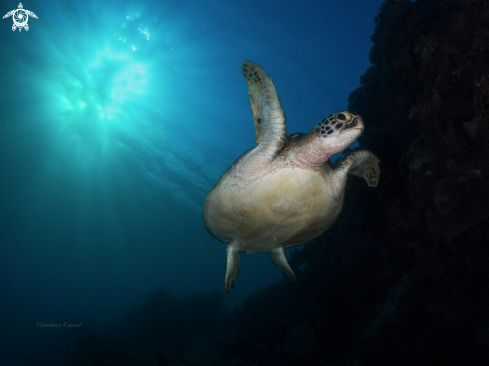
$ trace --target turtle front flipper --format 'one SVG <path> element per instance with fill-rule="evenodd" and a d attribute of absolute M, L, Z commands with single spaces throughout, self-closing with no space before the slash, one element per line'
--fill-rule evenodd
<path fill-rule="evenodd" d="M 286 258 L 285 255 L 283 247 L 277 247 L 269 252 L 271 256 L 273 264 L 284 274 L 288 277 L 294 281 L 296 281 L 296 277 L 293 271 L 290 267 Z"/>
<path fill-rule="evenodd" d="M 35 18 L 38 19 L 38 16 L 32 12 L 27 10 L 26 11 L 30 17 L 31 16 Z"/>
<path fill-rule="evenodd" d="M 225 279 L 225 294 L 228 295 L 230 291 L 234 286 L 235 279 L 239 272 L 239 263 L 240 265 L 239 256 L 239 252 L 234 242 L 227 245 L 227 259 Z"/>
<path fill-rule="evenodd" d="M 255 124 L 256 141 L 259 145 L 258 149 L 268 156 L 270 161 L 274 159 L 281 150 L 285 141 L 286 133 L 286 126 L 285 115 L 283 110 L 272 79 L 268 76 L 260 66 L 250 61 L 243 61 L 241 70 L 248 84 L 249 90 L 248 94 Z"/>
<path fill-rule="evenodd" d="M 17 10 L 13 10 L 9 12 L 4 15 L 3 18 L 4 19 L 13 15 L 13 13 Z"/>
<path fill-rule="evenodd" d="M 347 173 L 364 178 L 370 187 L 376 187 L 379 181 L 380 170 L 379 163 L 380 160 L 371 152 L 367 150 L 359 150 L 346 155 L 336 169 L 340 173 Z"/>

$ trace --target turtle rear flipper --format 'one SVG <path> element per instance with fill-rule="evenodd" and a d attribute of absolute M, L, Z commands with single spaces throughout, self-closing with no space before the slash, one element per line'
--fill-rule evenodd
<path fill-rule="evenodd" d="M 293 271 L 290 267 L 286 258 L 285 255 L 283 247 L 277 247 L 269 252 L 271 256 L 273 264 L 284 274 L 288 277 L 294 281 L 297 281 L 296 277 Z"/>
<path fill-rule="evenodd" d="M 380 169 L 379 164 L 380 160 L 371 152 L 367 150 L 359 150 L 346 155 L 342 160 L 340 164 L 336 169 L 339 172 L 344 172 L 364 178 L 370 187 L 376 187 L 379 181 Z"/>
<path fill-rule="evenodd" d="M 255 124 L 256 141 L 259 145 L 258 150 L 266 154 L 270 161 L 274 159 L 281 150 L 285 141 L 286 133 L 286 126 L 285 115 L 283 110 L 272 79 L 268 76 L 260 66 L 250 61 L 243 61 L 241 68 L 242 73 L 248 84 L 249 90 L 248 94 Z"/>
<path fill-rule="evenodd" d="M 239 252 L 236 247 L 236 243 L 231 243 L 227 245 L 227 261 L 226 265 L 225 284 L 225 294 L 228 295 L 230 291 L 234 286 L 235 279 L 239 272 Z"/>

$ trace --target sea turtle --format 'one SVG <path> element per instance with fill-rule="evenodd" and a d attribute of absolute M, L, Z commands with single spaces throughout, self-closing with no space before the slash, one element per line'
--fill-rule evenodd
<path fill-rule="evenodd" d="M 364 130 L 362 118 L 347 111 L 333 113 L 316 125 L 306 134 L 296 133 L 286 137 L 286 125 L 284 112 L 272 80 L 259 65 L 245 60 L 240 67 L 250 89 L 248 94 L 255 125 L 257 146 L 241 155 L 224 173 L 205 201 L 203 215 L 205 225 L 210 234 L 218 240 L 227 244 L 227 261 L 225 279 L 225 293 L 229 294 L 239 270 L 239 252 L 269 252 L 273 263 L 287 276 L 295 281 L 295 276 L 286 259 L 283 249 L 300 246 L 323 234 L 336 220 L 342 209 L 347 173 L 363 177 L 371 187 L 375 187 L 380 179 L 379 159 L 371 152 L 365 150 L 352 152 L 346 155 L 336 167 L 330 162 L 329 158 L 345 149 L 355 141 Z"/>
<path fill-rule="evenodd" d="M 30 11 L 23 9 L 23 5 L 19 2 L 18 8 L 11 11 L 4 15 L 3 18 L 4 19 L 11 16 L 13 17 L 13 23 L 12 30 L 15 31 L 18 27 L 19 33 L 23 27 L 27 32 L 29 29 L 29 27 L 27 23 L 28 21 L 29 15 L 37 19 L 37 15 Z"/>

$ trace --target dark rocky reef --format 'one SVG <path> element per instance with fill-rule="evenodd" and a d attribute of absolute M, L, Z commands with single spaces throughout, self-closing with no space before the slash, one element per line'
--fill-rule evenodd
<path fill-rule="evenodd" d="M 227 336 L 230 331 L 233 320 L 232 313 L 225 310 L 224 301 L 224 294 L 214 292 L 206 293 L 196 293 L 178 298 L 163 290 L 159 289 L 150 293 L 141 304 L 127 311 L 119 323 L 110 326 L 108 330 L 103 333 L 91 332 L 78 340 L 72 358 L 72 365 L 85 366 L 179 366 L 193 365 L 208 366 L 214 365 L 218 358 L 218 349 L 219 339 Z"/>
<path fill-rule="evenodd" d="M 350 111 L 362 115 L 367 127 L 359 141 L 362 149 L 369 149 L 380 157 L 382 171 L 379 186 L 371 190 L 362 179 L 351 177 L 348 182 L 344 210 L 338 222 L 321 238 L 294 253 L 290 262 L 299 279 L 297 284 L 285 280 L 249 298 L 242 310 L 232 313 L 221 310 L 186 321 L 187 313 L 165 295 L 161 305 L 133 312 L 124 330 L 138 336 L 126 340 L 125 353 L 134 358 L 131 364 L 167 364 L 156 359 L 157 344 L 166 344 L 171 359 L 186 365 L 255 366 L 394 365 L 489 365 L 489 11 L 488 0 L 388 0 L 382 6 L 377 19 L 370 58 L 372 65 L 360 78 L 361 86 L 350 95 Z M 85 347 L 93 351 L 100 365 L 109 365 L 106 350 L 115 345 L 93 335 L 78 345 L 78 364 L 87 364 Z M 150 318 L 167 319 L 177 339 L 155 327 L 143 330 L 136 319 L 149 312 Z M 220 302 L 211 296 L 206 301 L 195 303 L 192 309 L 219 307 Z M 148 346 L 154 356 L 152 361 L 138 362 Z M 163 304 L 168 309 L 161 315 Z"/>

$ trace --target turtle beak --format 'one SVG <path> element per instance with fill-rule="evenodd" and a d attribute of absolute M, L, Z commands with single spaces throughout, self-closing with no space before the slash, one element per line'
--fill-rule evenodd
<path fill-rule="evenodd" d="M 351 128 L 359 129 L 363 131 L 364 129 L 364 123 L 361 117 L 359 116 L 354 116 L 350 124 L 352 124 Z"/>
<path fill-rule="evenodd" d="M 360 134 L 364 129 L 364 124 L 362 118 L 359 116 L 353 116 L 350 122 L 344 123 L 344 127 L 343 127 L 342 131 L 354 130 L 355 129 L 361 130 Z"/>

